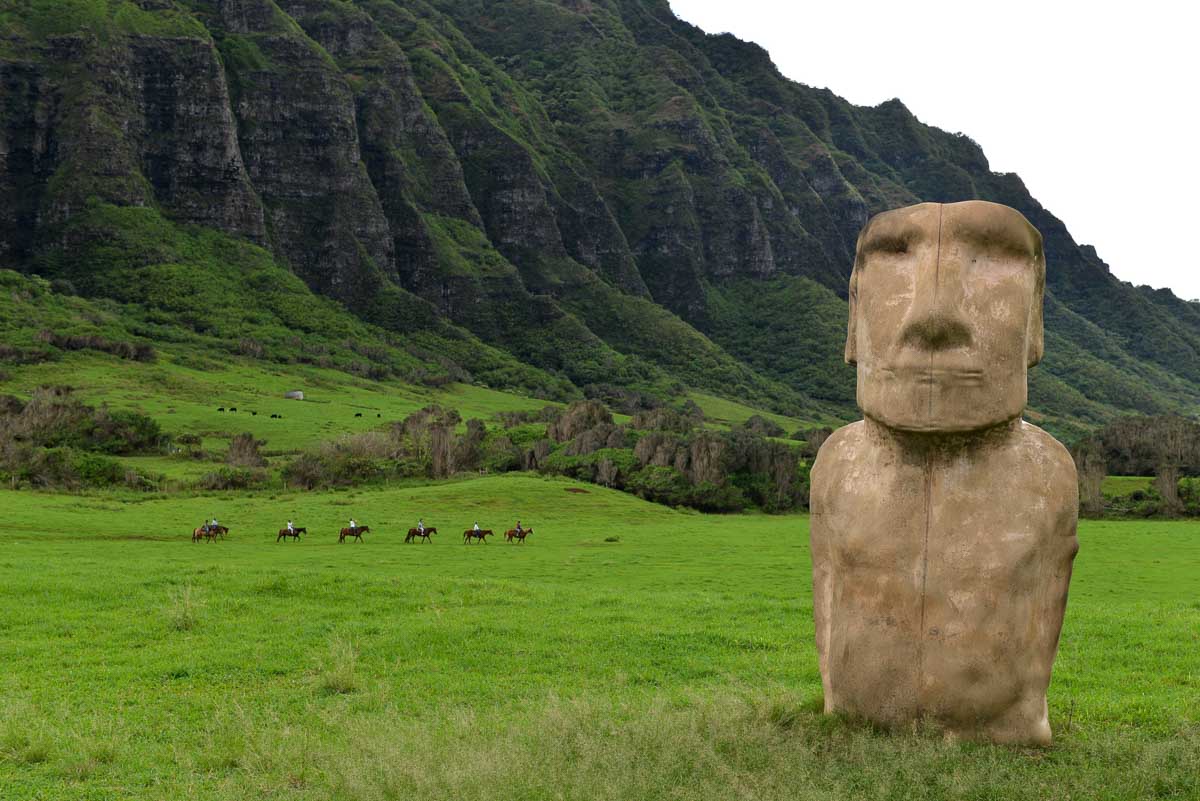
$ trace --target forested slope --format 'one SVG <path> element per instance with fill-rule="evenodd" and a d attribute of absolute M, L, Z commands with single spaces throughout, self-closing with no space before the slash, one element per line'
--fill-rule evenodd
<path fill-rule="evenodd" d="M 485 368 L 461 345 L 438 355 L 469 377 L 554 398 L 587 394 L 629 404 L 697 388 L 802 417 L 853 416 L 853 373 L 841 361 L 846 306 L 843 299 L 857 230 L 873 212 L 922 200 L 991 199 L 1021 209 L 1045 234 L 1049 270 L 1047 359 L 1032 377 L 1031 416 L 1064 433 L 1094 425 L 1120 412 L 1194 411 L 1200 391 L 1200 309 L 1169 294 L 1123 284 L 1010 174 L 994 174 L 974 141 L 920 124 L 897 100 L 866 109 L 779 76 L 764 50 L 726 35 L 710 36 L 679 20 L 657 0 L 0 0 L 0 266 L 68 281 L 58 288 L 157 310 L 168 282 L 173 288 L 172 324 L 201 325 L 227 300 L 208 294 L 202 274 L 220 262 L 225 292 L 250 305 L 284 273 L 395 338 L 394 347 L 475 341 L 490 354 Z M 204 258 L 186 258 L 194 242 L 207 243 Z"/>

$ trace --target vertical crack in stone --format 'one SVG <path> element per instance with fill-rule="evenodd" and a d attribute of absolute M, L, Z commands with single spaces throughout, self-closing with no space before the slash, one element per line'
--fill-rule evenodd
<path fill-rule="evenodd" d="M 938 204 L 939 216 L 936 245 L 933 308 L 934 313 L 938 314 L 939 304 L 938 294 L 940 287 L 940 253 L 942 238 L 942 227 L 944 204 Z M 927 423 L 931 423 L 934 418 L 934 396 L 935 388 L 933 380 L 928 383 L 927 412 Z M 936 348 L 929 348 L 929 376 L 933 376 Z"/>
<path fill-rule="evenodd" d="M 920 621 L 917 646 L 916 709 L 918 720 L 923 716 L 923 692 L 926 633 L 925 619 L 927 594 L 928 560 L 932 505 L 932 450 L 927 450 L 925 455 L 924 508 L 924 530 L 923 534 L 920 603 Z M 940 275 L 940 257 L 944 204 L 938 204 L 939 214 L 935 260 L 934 309 L 937 310 Z M 934 387 L 931 381 L 928 387 L 927 421 L 933 421 L 933 407 Z M 930 375 L 933 374 L 935 352 L 932 348 L 929 353 L 930 363 Z"/>
<path fill-rule="evenodd" d="M 928 570 L 929 537 L 931 525 L 933 472 L 932 467 L 932 451 L 928 449 L 925 455 L 924 474 L 924 529 L 921 555 L 922 559 L 920 601 L 920 614 L 917 644 L 916 701 L 916 716 L 919 720 L 923 715 L 923 691 L 926 632 L 925 627 L 926 593 Z"/>

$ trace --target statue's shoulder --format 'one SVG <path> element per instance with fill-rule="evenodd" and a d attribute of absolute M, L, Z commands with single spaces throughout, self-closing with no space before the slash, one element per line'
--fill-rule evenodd
<path fill-rule="evenodd" d="M 1073 485 L 1075 481 L 1075 466 L 1073 458 L 1067 448 L 1050 434 L 1034 424 L 1022 420 L 1017 432 L 1023 458 L 1032 462 L 1034 466 L 1050 473 L 1066 473 Z"/>
<path fill-rule="evenodd" d="M 812 467 L 811 473 L 814 492 L 822 484 L 836 483 L 849 464 L 861 460 L 864 449 L 869 447 L 866 421 L 859 421 L 837 429 L 827 438 L 820 448 Z"/>
<path fill-rule="evenodd" d="M 1026 489 L 1037 497 L 1049 499 L 1056 498 L 1061 499 L 1062 504 L 1074 507 L 1078 492 L 1076 467 L 1073 458 L 1067 448 L 1050 434 L 1033 424 L 1023 421 L 1017 431 L 1018 447 L 1014 450 L 1018 463 L 1010 465 L 1011 473 Z"/>

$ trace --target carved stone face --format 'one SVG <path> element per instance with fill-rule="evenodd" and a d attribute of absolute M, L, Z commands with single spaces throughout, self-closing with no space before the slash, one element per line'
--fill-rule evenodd
<path fill-rule="evenodd" d="M 893 428 L 914 431 L 966 431 L 980 429 L 1019 417 L 1027 402 L 1027 369 L 1040 361 L 1043 347 L 1042 308 L 1045 268 L 1041 235 L 1021 214 L 1009 207 L 980 200 L 949 204 L 926 203 L 882 213 L 871 219 L 860 234 L 850 288 L 850 318 L 845 360 L 857 366 L 857 400 L 865 415 Z"/>

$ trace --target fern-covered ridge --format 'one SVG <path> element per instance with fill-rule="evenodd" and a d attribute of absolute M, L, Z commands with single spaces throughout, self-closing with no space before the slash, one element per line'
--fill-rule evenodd
<path fill-rule="evenodd" d="M 994 174 L 974 141 L 921 124 L 897 100 L 867 109 L 781 77 L 764 51 L 727 35 L 709 35 L 675 18 L 665 0 L 0 0 L 0 267 L 46 279 L 53 306 L 91 300 L 105 321 L 25 327 L 8 348 L 37 349 L 30 336 L 69 337 L 89 327 L 115 326 L 150 349 L 174 341 L 182 358 L 220 359 L 229 354 L 319 365 L 408 382 L 464 381 L 556 401 L 592 397 L 628 412 L 700 394 L 814 422 L 853 418 L 853 372 L 841 362 L 846 283 L 858 229 L 876 211 L 923 200 L 989 199 L 1017 207 L 1044 233 L 1049 264 L 1047 359 L 1033 375 L 1029 417 L 1071 439 L 1121 414 L 1195 413 L 1200 392 L 1200 305 L 1115 280 L 1092 248 L 1076 244 L 1060 221 L 1033 199 L 1015 174 Z M 4 356 L 0 369 L 17 372 L 19 358 Z"/>

